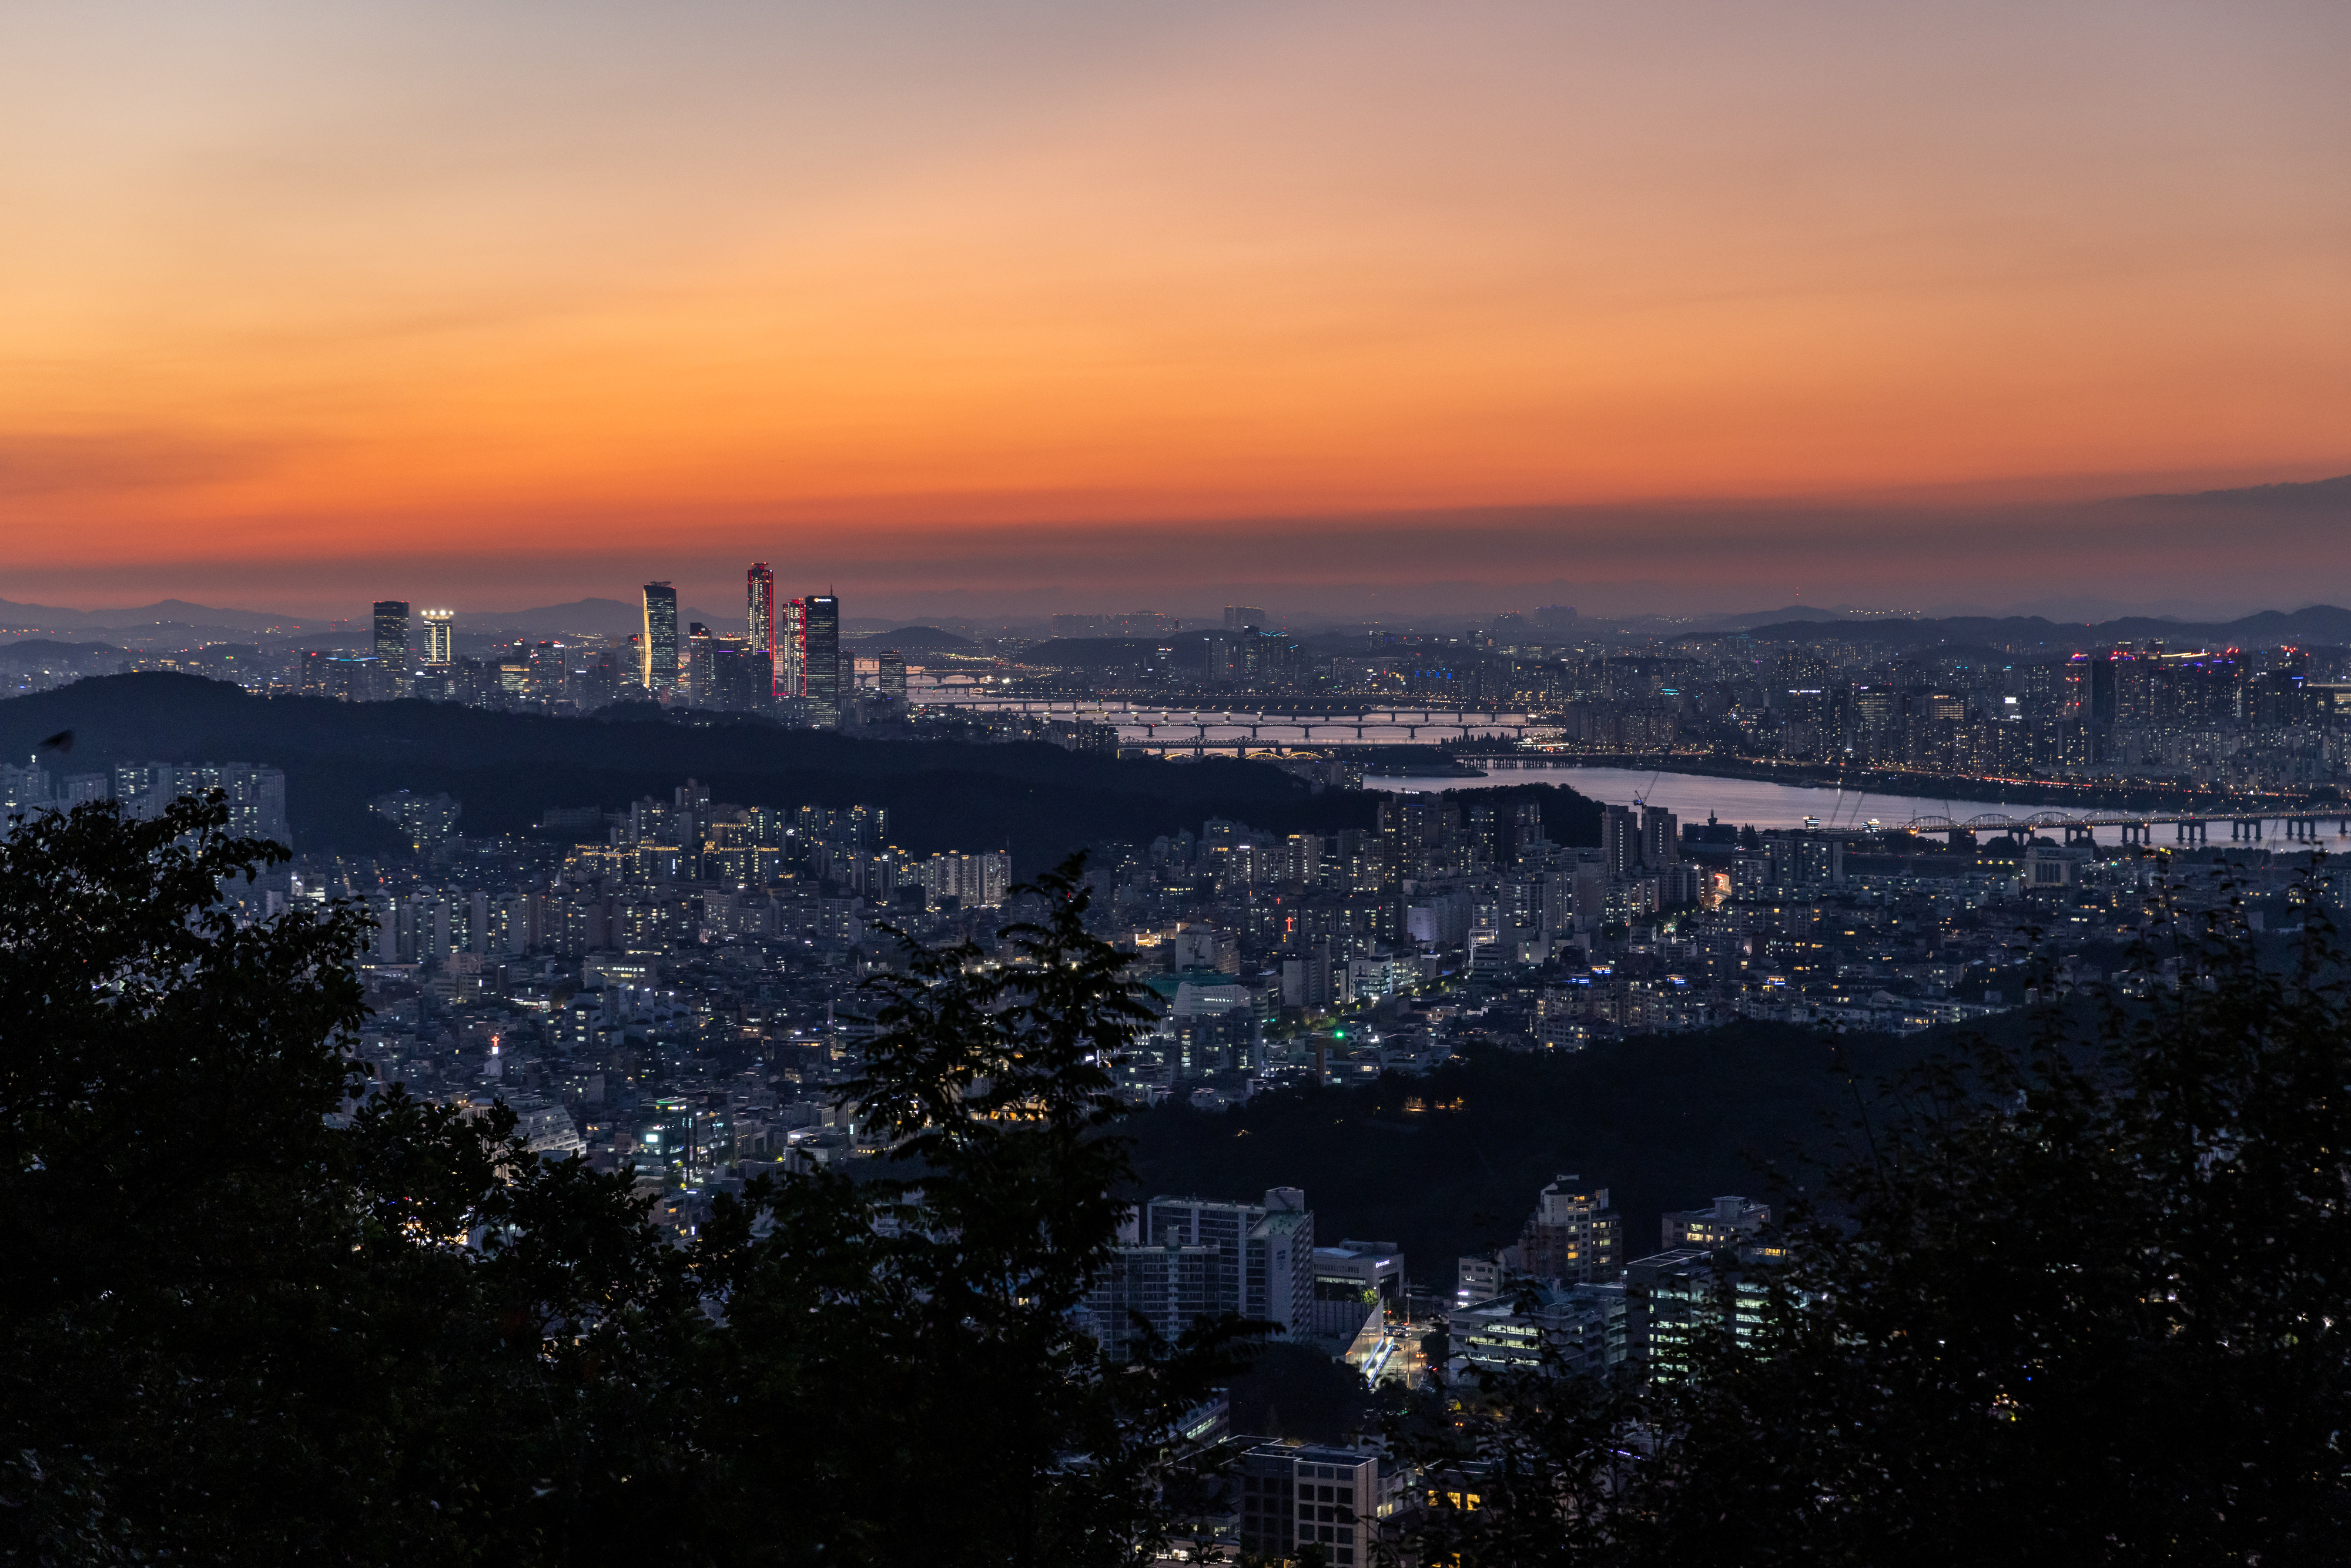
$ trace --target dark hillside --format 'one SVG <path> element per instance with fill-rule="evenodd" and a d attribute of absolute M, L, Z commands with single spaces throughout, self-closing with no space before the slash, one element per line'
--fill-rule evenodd
<path fill-rule="evenodd" d="M 893 838 L 911 852 L 1010 848 L 1019 873 L 1030 874 L 1086 843 L 1144 841 L 1222 815 L 1276 831 L 1330 831 L 1374 822 L 1375 798 L 1344 790 L 1314 795 L 1303 782 L 1268 765 L 1219 760 L 1186 766 L 1078 755 L 1040 744 L 1001 746 L 879 741 L 749 723 L 699 727 L 651 718 L 573 718 L 507 714 L 415 702 L 351 705 L 315 698 L 253 696 L 230 685 L 166 673 L 103 677 L 0 703 L 0 756 L 22 759 L 42 737 L 70 727 L 78 737 L 71 756 L 50 762 L 62 771 L 101 770 L 115 761 L 240 759 L 278 765 L 288 773 L 289 813 L 302 849 L 376 848 L 381 839 L 364 808 L 368 798 L 393 789 L 449 792 L 465 802 L 465 830 L 480 834 L 529 831 L 549 805 L 618 807 L 648 792 L 664 796 L 690 775 L 710 786 L 716 798 L 749 805 L 880 803 L 892 810 Z"/>
<path fill-rule="evenodd" d="M 1353 1089 L 1269 1095 L 1227 1113 L 1203 1113 L 1172 1102 L 1130 1121 L 1144 1191 L 1248 1199 L 1282 1184 L 1304 1187 L 1322 1242 L 1346 1237 L 1395 1240 L 1405 1248 L 1411 1278 L 1437 1285 L 1450 1280 L 1455 1258 L 1513 1241 L 1543 1185 L 1562 1172 L 1607 1186 L 1625 1223 L 1628 1257 L 1657 1251 L 1662 1211 L 1702 1206 L 1719 1194 L 1764 1195 L 1756 1157 L 1783 1161 L 1795 1145 L 1823 1155 L 1835 1145 L 1826 1117 L 1850 1118 L 1878 1080 L 1952 1043 L 1938 1031 L 1909 1039 L 1849 1036 L 1834 1045 L 1818 1031 L 1782 1025 L 1746 1022 L 1703 1033 L 1634 1040 L 1569 1055 L 1481 1052 L 1426 1078 L 1391 1077 Z"/>
<path fill-rule="evenodd" d="M 249 760 L 285 768 L 298 849 L 378 850 L 385 841 L 365 801 L 387 790 L 447 791 L 465 803 L 465 830 L 478 834 L 528 831 L 548 806 L 619 806 L 649 793 L 664 796 L 689 776 L 709 785 L 716 799 L 745 804 L 844 806 L 862 801 L 888 807 L 895 841 L 914 852 L 1009 848 L 1019 874 L 1030 875 L 1089 843 L 1143 842 L 1220 815 L 1280 833 L 1373 826 L 1377 797 L 1366 792 L 1311 789 L 1271 765 L 1221 758 L 1183 765 L 1076 754 L 1041 744 L 999 746 L 877 740 L 741 721 L 695 726 L 657 717 L 549 717 L 413 702 L 351 705 L 313 697 L 257 698 L 231 685 L 175 674 L 138 674 L 86 680 L 51 691 L 0 702 L 0 756 L 20 760 L 45 737 L 72 728 L 76 749 L 50 765 L 62 771 L 101 770 L 116 761 Z M 1541 789 L 1555 839 L 1597 811 L 1569 789 Z"/>

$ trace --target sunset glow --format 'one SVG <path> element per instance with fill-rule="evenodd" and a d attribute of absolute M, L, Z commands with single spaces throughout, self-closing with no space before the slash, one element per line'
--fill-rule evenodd
<path fill-rule="evenodd" d="M 1598 536 L 1608 508 L 1665 506 L 1735 546 L 1779 507 L 1817 517 L 2314 478 L 2351 469 L 2350 13 L 2326 5 L 1979 6 L 1257 4 L 1013 5 L 38 7 L 0 21 L 0 508 L 11 542 L 0 597 L 90 605 L 243 580 L 286 604 L 360 596 L 385 564 L 438 562 L 402 592 L 549 599 L 664 563 L 768 555 L 887 587 L 950 587 L 981 559 L 1029 581 L 1047 538 L 1081 543 L 1056 581 L 1152 582 L 1171 529 L 1282 538 L 1297 581 L 1408 580 L 1441 555 L 1350 562 L 1319 548 L 1335 517 L 1540 507 L 1541 575 L 1635 572 Z M 1844 548 L 1832 521 L 1777 557 L 1793 588 Z M 1509 580 L 1514 570 L 1469 549 L 1465 576 Z"/>

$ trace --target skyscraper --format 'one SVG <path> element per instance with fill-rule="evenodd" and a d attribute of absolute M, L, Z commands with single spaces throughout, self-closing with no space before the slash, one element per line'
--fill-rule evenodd
<path fill-rule="evenodd" d="M 426 642 L 424 663 L 429 665 L 444 667 L 454 664 L 454 610 L 440 609 L 423 611 L 421 614 L 425 625 Z"/>
<path fill-rule="evenodd" d="M 715 706 L 716 676 L 716 643 L 706 625 L 697 622 L 690 623 L 680 682 L 680 691 L 696 706 Z"/>
<path fill-rule="evenodd" d="M 780 667 L 777 660 L 776 586 L 775 573 L 766 562 L 754 562 L 747 572 L 747 645 L 753 653 L 764 653 L 776 674 L 777 694 L 782 695 Z"/>
<path fill-rule="evenodd" d="M 373 602 L 373 651 L 384 695 L 391 697 L 409 696 L 411 689 L 411 666 L 409 646 L 409 625 L 410 607 L 407 601 L 383 601 Z"/>
<path fill-rule="evenodd" d="M 797 700 L 807 697 L 807 654 L 808 601 L 797 597 L 778 606 L 774 671 L 774 690 L 778 698 Z"/>
<path fill-rule="evenodd" d="M 839 643 L 839 600 L 833 595 L 810 596 L 806 602 L 806 691 L 816 724 L 822 726 L 837 725 L 841 718 L 842 689 Z"/>
<path fill-rule="evenodd" d="M 643 588 L 643 624 L 640 651 L 642 685 L 657 696 L 671 695 L 676 690 L 679 677 L 679 655 L 676 591 L 667 580 L 646 583 Z"/>

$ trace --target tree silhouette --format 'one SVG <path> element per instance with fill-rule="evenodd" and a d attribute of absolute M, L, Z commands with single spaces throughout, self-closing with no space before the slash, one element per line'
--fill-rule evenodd
<path fill-rule="evenodd" d="M 1228 1366 L 1240 1324 L 1212 1324 L 1113 1365 L 1072 1317 L 1115 1243 L 1126 1161 L 1108 1066 L 1141 1016 L 1113 950 L 1086 935 L 1075 863 L 1025 890 L 1045 914 L 1006 933 L 1011 955 L 910 951 L 905 970 L 885 977 L 860 1113 L 900 1137 L 883 1180 L 822 1171 L 756 1180 L 685 1248 L 652 1228 L 628 1178 L 531 1155 L 503 1104 L 479 1114 L 374 1088 L 345 1050 L 364 1007 L 352 967 L 366 920 L 347 907 L 240 924 L 219 895 L 223 882 L 285 859 L 277 845 L 231 838 L 219 796 L 132 822 L 108 802 L 18 821 L 0 848 L 0 1555 L 37 1563 L 1123 1563 L 1165 1531 L 1164 1496 L 1185 1469 L 1175 1423 Z"/>
<path fill-rule="evenodd" d="M 1531 1376 L 1453 1390 L 1463 1421 L 1421 1450 L 1433 1463 L 1481 1466 L 1488 1510 L 1432 1514 L 1424 1544 L 1470 1563 L 1739 1562 L 1745 1563 L 2336 1563 L 2351 1535 L 2343 1435 L 2351 1429 L 2351 1051 L 2334 929 L 2314 899 L 2292 967 L 2269 968 L 2231 906 L 2184 921 L 2162 900 L 2157 912 L 2189 977 L 2179 989 L 2081 1025 L 2056 1009 L 2022 1049 L 1991 1046 L 1909 1073 L 1854 1129 L 1849 1154 L 1810 1190 L 1784 1189 L 1786 1266 L 1769 1270 L 1771 1303 L 1751 1349 L 1719 1332 L 1699 1343 L 1698 1376 L 1679 1386 Z"/>

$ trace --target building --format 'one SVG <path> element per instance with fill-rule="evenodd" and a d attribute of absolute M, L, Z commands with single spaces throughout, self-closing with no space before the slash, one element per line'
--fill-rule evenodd
<path fill-rule="evenodd" d="M 747 571 L 747 647 L 754 653 L 765 653 L 771 674 L 776 667 L 778 625 L 775 574 L 766 562 L 753 562 Z"/>
<path fill-rule="evenodd" d="M 925 907 L 938 909 L 951 898 L 960 909 L 1000 906 L 1008 890 L 1010 873 L 1010 856 L 1002 851 L 978 853 L 945 852 L 929 858 L 914 869 L 914 878 L 924 891 Z"/>
<path fill-rule="evenodd" d="M 380 601 L 372 605 L 373 634 L 373 653 L 386 698 L 411 695 L 412 675 L 409 633 L 410 606 L 407 601 Z"/>
<path fill-rule="evenodd" d="M 895 649 L 884 649 L 878 656 L 877 690 L 882 698 L 904 706 L 908 696 L 907 669 L 903 653 Z"/>
<path fill-rule="evenodd" d="M 1622 1221 L 1609 1204 L 1609 1189 L 1581 1185 L 1575 1175 L 1562 1175 L 1541 1190 L 1537 1209 L 1530 1218 L 1518 1243 L 1516 1263 L 1519 1271 L 1536 1280 L 1579 1283 L 1601 1282 L 1615 1279 L 1622 1260 Z"/>
<path fill-rule="evenodd" d="M 1270 618 L 1261 607 L 1243 606 L 1227 606 L 1224 611 L 1224 629 L 1230 632 L 1251 631 L 1261 629 L 1268 625 Z"/>
<path fill-rule="evenodd" d="M 454 611 L 443 609 L 423 611 L 426 639 L 423 664 L 443 671 L 454 664 Z"/>
<path fill-rule="evenodd" d="M 1457 1281 L 1454 1301 L 1457 1308 L 1465 1308 L 1475 1302 L 1497 1297 L 1500 1291 L 1504 1270 L 1502 1263 L 1494 1256 L 1466 1256 L 1458 1259 L 1457 1264 Z"/>
<path fill-rule="evenodd" d="M 797 597 L 778 605 L 774 670 L 774 691 L 777 698 L 795 702 L 804 701 L 808 697 L 807 673 L 808 601 Z"/>
<path fill-rule="evenodd" d="M 1770 1221 L 1770 1207 L 1738 1196 L 1718 1197 L 1709 1207 L 1663 1214 L 1661 1247 L 1666 1251 L 1690 1249 L 1711 1251 L 1740 1246 L 1754 1239 Z"/>
<path fill-rule="evenodd" d="M 1844 880 L 1844 841 L 1841 836 L 1815 831 L 1775 831 L 1763 833 L 1761 842 L 1767 865 L 1766 881 L 1771 887 L 1782 889 L 1843 886 Z"/>
<path fill-rule="evenodd" d="M 1238 1461 L 1240 1551 L 1244 1561 L 1296 1562 L 1311 1548 L 1319 1548 L 1322 1562 L 1342 1568 L 1360 1568 L 1372 1563 L 1375 1543 L 1398 1531 L 1405 1498 L 1405 1472 L 1391 1459 L 1355 1450 L 1269 1443 L 1245 1450 Z"/>
<path fill-rule="evenodd" d="M 716 654 L 718 643 L 707 626 L 700 622 L 690 623 L 682 652 L 679 689 L 696 706 L 716 706 L 717 673 Z"/>
<path fill-rule="evenodd" d="M 840 608 L 837 597 L 820 594 L 806 600 L 804 646 L 804 689 L 813 722 L 825 727 L 839 725 L 844 695 L 840 653 Z"/>
<path fill-rule="evenodd" d="M 1314 1282 L 1313 1328 L 1318 1338 L 1352 1342 L 1374 1317 L 1403 1310 L 1404 1257 L 1396 1242 L 1343 1239 L 1335 1246 L 1313 1248 Z"/>
<path fill-rule="evenodd" d="M 1630 808 L 1606 804 L 1603 809 L 1602 833 L 1602 864 L 1608 878 L 1629 877 L 1640 862 L 1642 837 L 1637 818 Z"/>
<path fill-rule="evenodd" d="M 666 580 L 646 583 L 643 590 L 643 630 L 639 645 L 641 685 L 658 697 L 674 694 L 679 685 L 680 669 L 676 590 Z"/>
<path fill-rule="evenodd" d="M 1621 1283 L 1564 1286 L 1531 1286 L 1519 1292 L 1457 1306 L 1448 1316 L 1448 1380 L 1455 1382 L 1481 1374 L 1498 1375 L 1601 1373 L 1625 1361 L 1627 1291 Z"/>
<path fill-rule="evenodd" d="M 1132 1231 L 1089 1296 L 1085 1311 L 1091 1332 L 1117 1356 L 1126 1354 L 1137 1338 L 1136 1317 L 1168 1340 L 1190 1328 L 1196 1317 L 1230 1313 L 1274 1324 L 1276 1332 L 1301 1340 L 1313 1336 L 1315 1282 L 1313 1218 L 1301 1188 L 1269 1189 L 1261 1204 L 1218 1202 L 1198 1198 L 1162 1197 L 1144 1204 L 1135 1214 Z"/>
<path fill-rule="evenodd" d="M 1761 1282 L 1742 1266 L 1716 1267 L 1716 1254 L 1693 1249 L 1678 1249 L 1635 1260 L 1625 1266 L 1625 1355 L 1654 1379 L 1677 1382 L 1691 1375 L 1708 1341 L 1750 1348 L 1761 1339 L 1769 1298 Z"/>
<path fill-rule="evenodd" d="M 1680 840 L 1675 814 L 1656 807 L 1645 805 L 1642 811 L 1640 829 L 1642 863 L 1649 870 L 1657 871 L 1672 867 L 1679 862 Z"/>

